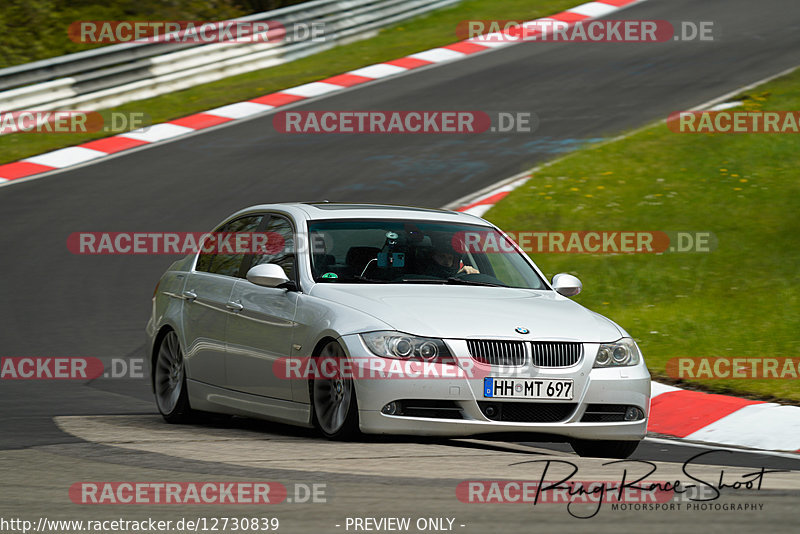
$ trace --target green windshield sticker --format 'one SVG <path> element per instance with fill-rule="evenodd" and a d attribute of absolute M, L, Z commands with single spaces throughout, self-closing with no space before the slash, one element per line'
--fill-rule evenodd
<path fill-rule="evenodd" d="M 338 276 L 337 274 L 332 272 L 329 272 L 322 275 L 322 278 L 338 278 Z"/>

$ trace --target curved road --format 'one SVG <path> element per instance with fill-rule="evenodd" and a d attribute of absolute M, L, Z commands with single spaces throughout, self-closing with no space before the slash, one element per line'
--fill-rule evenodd
<path fill-rule="evenodd" d="M 143 356 L 143 329 L 154 283 L 172 259 L 158 256 L 80 257 L 66 251 L 66 236 L 77 231 L 204 231 L 234 210 L 253 203 L 324 199 L 402 203 L 436 207 L 595 139 L 606 138 L 708 100 L 800 63 L 800 11 L 795 0 L 650 0 L 613 16 L 626 19 L 714 21 L 715 42 L 640 44 L 521 44 L 356 88 L 298 105 L 297 109 L 323 109 L 532 111 L 542 120 L 536 134 L 456 136 L 430 135 L 285 135 L 275 132 L 269 114 L 40 179 L 0 188 L 0 244 L 2 356 L 93 356 L 105 360 Z M 175 451 L 117 447 L 112 438 L 135 427 L 132 442 L 157 429 L 150 419 L 155 410 L 145 380 L 96 380 L 90 383 L 1 381 L 0 459 L 7 479 L 0 489 L 2 516 L 37 514 L 51 506 L 59 510 L 80 510 L 65 500 L 64 488 L 82 476 L 106 480 L 170 478 L 164 471 L 202 476 L 237 472 L 215 451 L 206 462 L 192 455 L 188 444 Z M 441 478 L 415 478 L 375 465 L 371 475 L 329 475 L 344 484 L 339 496 L 366 497 L 364 510 L 388 509 L 399 491 L 421 510 L 458 509 L 449 479 L 465 479 L 464 465 L 444 460 L 434 472 Z M 796 518 L 797 489 L 787 480 L 768 496 L 772 515 L 712 514 L 722 530 L 736 524 L 789 526 Z M 555 522 L 557 517 L 510 510 L 467 506 L 464 517 L 491 517 L 523 532 L 528 516 Z M 636 456 L 678 466 L 696 449 L 658 442 L 644 444 Z M 798 461 L 738 452 L 716 463 L 798 469 Z M 508 452 L 498 443 L 503 455 L 551 454 L 576 460 L 559 445 Z M 632 527 L 648 525 L 644 517 L 631 514 L 598 520 L 597 529 L 614 528 L 614 518 Z M 409 454 L 418 454 L 427 447 L 464 448 L 463 442 L 411 443 Z M 267 443 L 271 438 L 260 425 L 233 421 L 219 424 L 241 426 Z M 99 431 L 89 416 L 124 414 Z M 331 446 L 303 436 L 310 455 L 320 454 Z M 694 523 L 691 515 L 648 516 L 657 521 Z M 338 470 L 342 460 L 335 456 L 317 466 L 320 471 Z M 322 525 L 328 512 L 313 510 L 308 525 Z M 251 476 L 271 476 L 271 466 L 261 464 Z M 278 436 L 289 440 L 297 431 L 278 427 Z M 475 521 L 491 529 L 490 519 L 469 519 Z M 483 441 L 476 450 L 495 448 Z M 208 438 L 195 437 L 205 447 Z"/>

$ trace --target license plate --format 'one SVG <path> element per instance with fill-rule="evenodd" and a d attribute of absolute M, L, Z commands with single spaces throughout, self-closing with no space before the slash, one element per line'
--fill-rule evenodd
<path fill-rule="evenodd" d="M 569 379 L 535 379 L 501 378 L 485 377 L 484 382 L 484 398 L 491 398 L 549 399 L 558 399 L 571 400 L 573 396 L 573 381 Z"/>

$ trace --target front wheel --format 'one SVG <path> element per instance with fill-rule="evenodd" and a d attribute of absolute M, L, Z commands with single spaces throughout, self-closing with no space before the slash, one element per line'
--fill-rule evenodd
<path fill-rule="evenodd" d="M 317 369 L 336 369 L 335 376 L 331 377 L 316 377 L 311 380 L 310 387 L 312 410 L 312 417 L 314 425 L 323 435 L 330 439 L 350 439 L 359 436 L 359 424 L 358 409 L 355 388 L 351 377 L 342 376 L 342 362 L 347 358 L 340 345 L 335 341 L 331 341 L 321 350 L 317 363 Z M 325 360 L 332 360 L 326 365 Z"/>
<path fill-rule="evenodd" d="M 602 440 L 575 440 L 570 443 L 573 449 L 580 457 L 591 457 L 621 459 L 627 458 L 632 455 L 641 441 L 624 441 Z"/>
<path fill-rule="evenodd" d="M 155 362 L 153 379 L 154 389 L 158 409 L 165 420 L 170 423 L 184 423 L 190 421 L 194 414 L 190 406 L 187 393 L 184 361 L 182 352 L 177 335 L 174 331 L 170 331 L 161 340 Z"/>

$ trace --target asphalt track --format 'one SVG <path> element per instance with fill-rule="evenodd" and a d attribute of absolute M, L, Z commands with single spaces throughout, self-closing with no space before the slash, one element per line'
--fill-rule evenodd
<path fill-rule="evenodd" d="M 205 231 L 233 210 L 255 203 L 319 199 L 389 202 L 437 207 L 594 139 L 606 138 L 690 107 L 800 63 L 800 11 L 795 0 L 652 0 L 616 14 L 613 18 L 713 21 L 718 32 L 714 42 L 642 44 L 521 44 L 301 104 L 298 109 L 353 110 L 441 110 L 532 111 L 542 120 L 535 135 L 417 136 L 283 135 L 275 132 L 269 115 L 39 179 L 0 189 L 0 273 L 0 322 L 3 334 L 3 356 L 94 356 L 102 359 L 143 357 L 143 330 L 154 283 L 172 259 L 164 256 L 79 257 L 67 252 L 66 236 L 77 231 Z M 269 455 L 270 435 L 298 437 L 298 446 L 328 459 L 313 472 L 262 466 L 252 470 L 229 462 L 223 453 L 197 458 L 186 450 L 205 450 L 221 433 L 203 427 L 183 443 L 184 455 L 171 454 L 168 440 L 157 444 L 163 451 L 118 447 L 114 435 L 125 435 L 126 421 L 133 421 L 137 439 L 156 431 L 149 421 L 155 410 L 144 380 L 99 379 L 89 383 L 1 381 L 0 459 L 4 480 L 0 488 L 0 513 L 5 517 L 60 512 L 61 518 L 79 518 L 91 512 L 68 502 L 65 489 L 75 480 L 198 480 L 226 477 L 329 481 L 336 489 L 331 505 L 295 507 L 276 512 L 292 531 L 338 532 L 331 521 L 345 515 L 459 515 L 464 531 L 529 532 L 532 521 L 553 526 L 568 520 L 571 531 L 603 531 L 624 528 L 694 528 L 700 520 L 708 532 L 753 530 L 768 524 L 773 531 L 792 531 L 797 521 L 798 476 L 782 478 L 770 489 L 735 499 L 766 504 L 763 512 L 606 513 L 582 523 L 555 509 L 461 504 L 454 498 L 453 481 L 470 478 L 470 463 L 451 463 L 446 452 L 427 478 L 408 476 L 375 463 L 372 474 L 334 473 L 346 458 L 322 453 L 337 447 L 284 427 L 237 421 L 218 423 L 252 435 L 262 456 Z M 644 443 L 636 457 L 678 466 L 696 451 L 680 445 Z M 797 461 L 738 452 L 715 461 L 724 465 L 800 469 Z M 387 457 L 385 465 L 410 464 L 431 444 L 412 441 L 384 446 L 402 452 Z M 559 445 L 500 455 L 552 454 L 591 468 L 590 460 L 579 460 Z M 111 420 L 105 433 L 95 434 L 75 431 L 99 415 L 132 415 Z M 77 417 L 70 433 L 53 421 L 55 416 Z M 435 446 L 461 451 L 463 442 L 439 442 Z M 489 451 L 511 445 L 483 442 L 475 447 Z M 90 514 L 132 513 L 111 507 Z M 200 515 L 221 514 L 220 509 L 202 508 Z M 485 455 L 470 457 L 480 464 Z M 506 456 L 497 462 L 516 463 Z"/>

